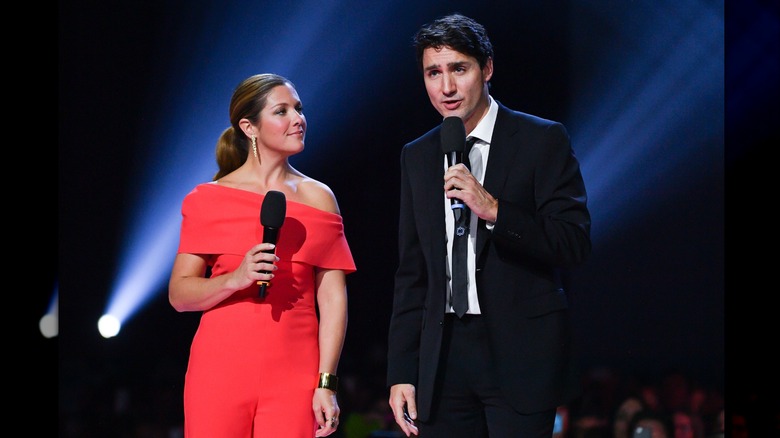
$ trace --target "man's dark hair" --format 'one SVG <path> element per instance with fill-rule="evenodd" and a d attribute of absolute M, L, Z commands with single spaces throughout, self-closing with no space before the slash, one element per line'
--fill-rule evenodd
<path fill-rule="evenodd" d="M 484 27 L 472 19 L 463 15 L 456 13 L 441 17 L 430 23 L 423 25 L 413 37 L 413 44 L 415 48 L 419 68 L 423 71 L 422 60 L 424 50 L 428 48 L 438 49 L 442 47 L 448 47 L 459 52 L 474 57 L 483 69 L 489 58 L 493 58 L 493 48 Z"/>

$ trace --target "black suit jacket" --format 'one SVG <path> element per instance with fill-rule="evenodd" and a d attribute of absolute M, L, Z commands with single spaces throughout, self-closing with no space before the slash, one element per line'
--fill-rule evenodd
<path fill-rule="evenodd" d="M 489 343 L 496 362 L 501 386 L 509 402 L 520 412 L 529 413 L 554 408 L 569 401 L 580 393 L 580 384 L 572 349 L 572 339 L 567 299 L 560 276 L 561 270 L 582 263 L 590 253 L 590 215 L 586 205 L 586 192 L 578 161 L 571 147 L 569 135 L 562 124 L 512 110 L 499 103 L 483 186 L 499 201 L 498 216 L 492 232 L 481 218 L 477 225 L 477 243 L 476 282 L 481 311 L 489 332 Z M 400 161 L 401 173 L 399 239 L 399 264 L 395 276 L 393 308 L 389 329 L 387 384 L 410 383 L 416 386 L 418 419 L 425 422 L 429 416 L 442 341 L 447 284 L 446 265 L 445 207 L 443 197 L 444 156 L 440 144 L 439 126 L 403 147 Z"/>

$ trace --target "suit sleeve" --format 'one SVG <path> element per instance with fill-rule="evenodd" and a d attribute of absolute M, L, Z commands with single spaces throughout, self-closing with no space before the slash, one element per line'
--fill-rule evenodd
<path fill-rule="evenodd" d="M 492 238 L 496 245 L 528 261 L 536 261 L 544 265 L 571 267 L 584 261 L 591 252 L 590 230 L 591 220 L 587 205 L 587 195 L 579 164 L 570 143 L 570 138 L 564 126 L 554 121 L 534 131 L 530 154 L 523 154 L 523 159 L 531 160 L 533 169 L 532 176 L 534 210 L 530 210 L 526 204 L 499 197 L 498 215 L 492 233 Z"/>
<path fill-rule="evenodd" d="M 401 182 L 398 238 L 399 264 L 395 275 L 393 307 L 389 328 L 387 382 L 388 387 L 400 383 L 410 383 L 416 385 L 418 380 L 417 372 L 420 354 L 419 350 L 425 298 L 428 283 L 425 262 L 414 214 L 411 185 L 405 161 L 408 157 L 406 146 L 401 152 Z"/>

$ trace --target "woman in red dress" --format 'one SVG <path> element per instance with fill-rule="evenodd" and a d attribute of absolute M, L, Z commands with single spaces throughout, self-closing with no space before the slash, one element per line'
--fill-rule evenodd
<path fill-rule="evenodd" d="M 300 173 L 289 164 L 289 157 L 304 150 L 306 121 L 296 89 L 288 79 L 274 74 L 256 74 L 238 85 L 230 102 L 230 127 L 223 132 L 217 144 L 218 171 L 212 182 L 199 184 L 183 199 L 180 241 L 169 283 L 169 301 L 176 310 L 203 312 L 192 342 L 184 388 L 185 438 L 292 437 L 323 437 L 331 434 L 338 428 L 337 369 L 347 328 L 347 304 L 346 275 L 356 269 L 345 235 L 337 200 L 328 186 Z M 261 206 L 269 190 L 284 193 L 285 216 L 275 244 L 263 242 L 264 227 L 260 221 Z M 269 282 L 264 297 L 259 296 L 259 282 Z"/>

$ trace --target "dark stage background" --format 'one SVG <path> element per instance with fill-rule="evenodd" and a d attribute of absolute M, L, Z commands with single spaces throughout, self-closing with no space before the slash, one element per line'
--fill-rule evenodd
<path fill-rule="evenodd" d="M 419 26 L 446 12 L 462 11 L 486 25 L 497 53 L 492 95 L 510 107 L 566 123 L 580 159 L 597 151 L 584 135 L 586 128 L 608 130 L 620 116 L 585 127 L 583 113 L 599 114 L 600 107 L 582 108 L 582 96 L 604 93 L 592 102 L 622 101 L 629 108 L 639 92 L 612 89 L 623 81 L 615 58 L 639 56 L 629 37 L 618 32 L 613 23 L 635 20 L 640 27 L 646 10 L 679 16 L 671 4 L 634 2 L 387 2 L 380 11 L 366 2 L 343 2 L 325 12 L 322 3 L 295 3 L 181 1 L 93 2 L 79 0 L 59 3 L 59 337 L 43 341 L 45 352 L 58 351 L 60 436 L 67 436 L 75 417 L 85 430 L 132 430 L 138 422 L 179 418 L 181 389 L 190 342 L 200 314 L 175 312 L 168 303 L 166 284 L 161 284 L 116 338 L 102 339 L 95 324 L 105 308 L 121 264 L 131 212 L 147 194 L 169 189 L 150 182 L 160 175 L 185 171 L 179 181 L 208 181 L 215 171 L 213 148 L 220 131 L 228 126 L 227 106 L 233 87 L 246 76 L 270 70 L 286 75 L 297 84 L 308 118 L 307 149 L 292 161 L 299 170 L 328 184 L 338 197 L 358 271 L 348 278 L 351 320 L 340 370 L 384 398 L 384 355 L 395 265 L 400 148 L 441 121 L 428 102 L 409 40 Z M 731 370 L 755 354 L 735 335 L 727 346 L 725 317 L 739 335 L 748 327 L 759 329 L 764 310 L 748 320 L 741 299 L 763 301 L 769 286 L 755 278 L 770 275 L 761 261 L 739 282 L 731 266 L 749 257 L 748 246 L 767 214 L 747 203 L 759 178 L 751 170 L 762 147 L 778 138 L 766 128 L 777 122 L 776 104 L 768 111 L 759 110 L 771 100 L 755 88 L 745 89 L 752 66 L 724 68 L 726 98 L 737 93 L 739 101 L 729 107 L 712 108 L 715 137 L 686 132 L 687 138 L 657 139 L 670 143 L 648 162 L 623 162 L 615 155 L 583 169 L 586 185 L 613 172 L 650 171 L 676 148 L 693 146 L 699 149 L 675 166 L 673 184 L 668 170 L 658 173 L 658 184 L 626 189 L 618 179 L 590 204 L 596 238 L 592 259 L 571 274 L 570 297 L 583 365 L 585 370 L 605 369 L 651 382 L 674 368 L 719 391 L 726 389 L 726 347 L 739 356 Z M 760 2 L 743 4 L 741 12 L 727 11 L 726 42 L 743 43 L 759 14 L 767 14 L 777 30 L 777 8 Z M 746 375 L 732 387 L 735 405 L 755 394 L 757 378 Z M 750 215 L 747 232 L 725 235 L 725 220 L 740 221 Z M 724 18 L 723 1 L 686 3 Z M 308 45 L 295 44 L 297 36 L 319 26 L 323 36 Z M 137 411 L 118 419 L 113 413 L 130 404 Z M 215 127 L 196 137 L 186 132 L 211 124 Z M 204 164 L 206 171 L 181 170 L 195 161 Z M 186 190 L 166 200 L 177 209 Z M 201 98 L 214 83 L 215 104 Z M 155 263 L 164 267 L 175 257 L 173 252 Z M 726 176 L 731 190 L 738 192 L 726 202 Z M 707 108 L 690 107 L 707 121 Z M 637 146 L 630 142 L 617 145 L 620 152 Z M 628 196 L 618 208 L 608 202 Z M 669 103 L 661 100 L 649 117 Z M 645 69 L 662 62 L 650 58 Z M 776 84 L 765 89 L 777 96 Z M 657 122 L 637 119 L 638 126 Z M 184 161 L 173 150 L 184 150 Z M 777 45 L 762 48 L 777 53 Z M 729 271 L 724 270 L 729 247 Z"/>

